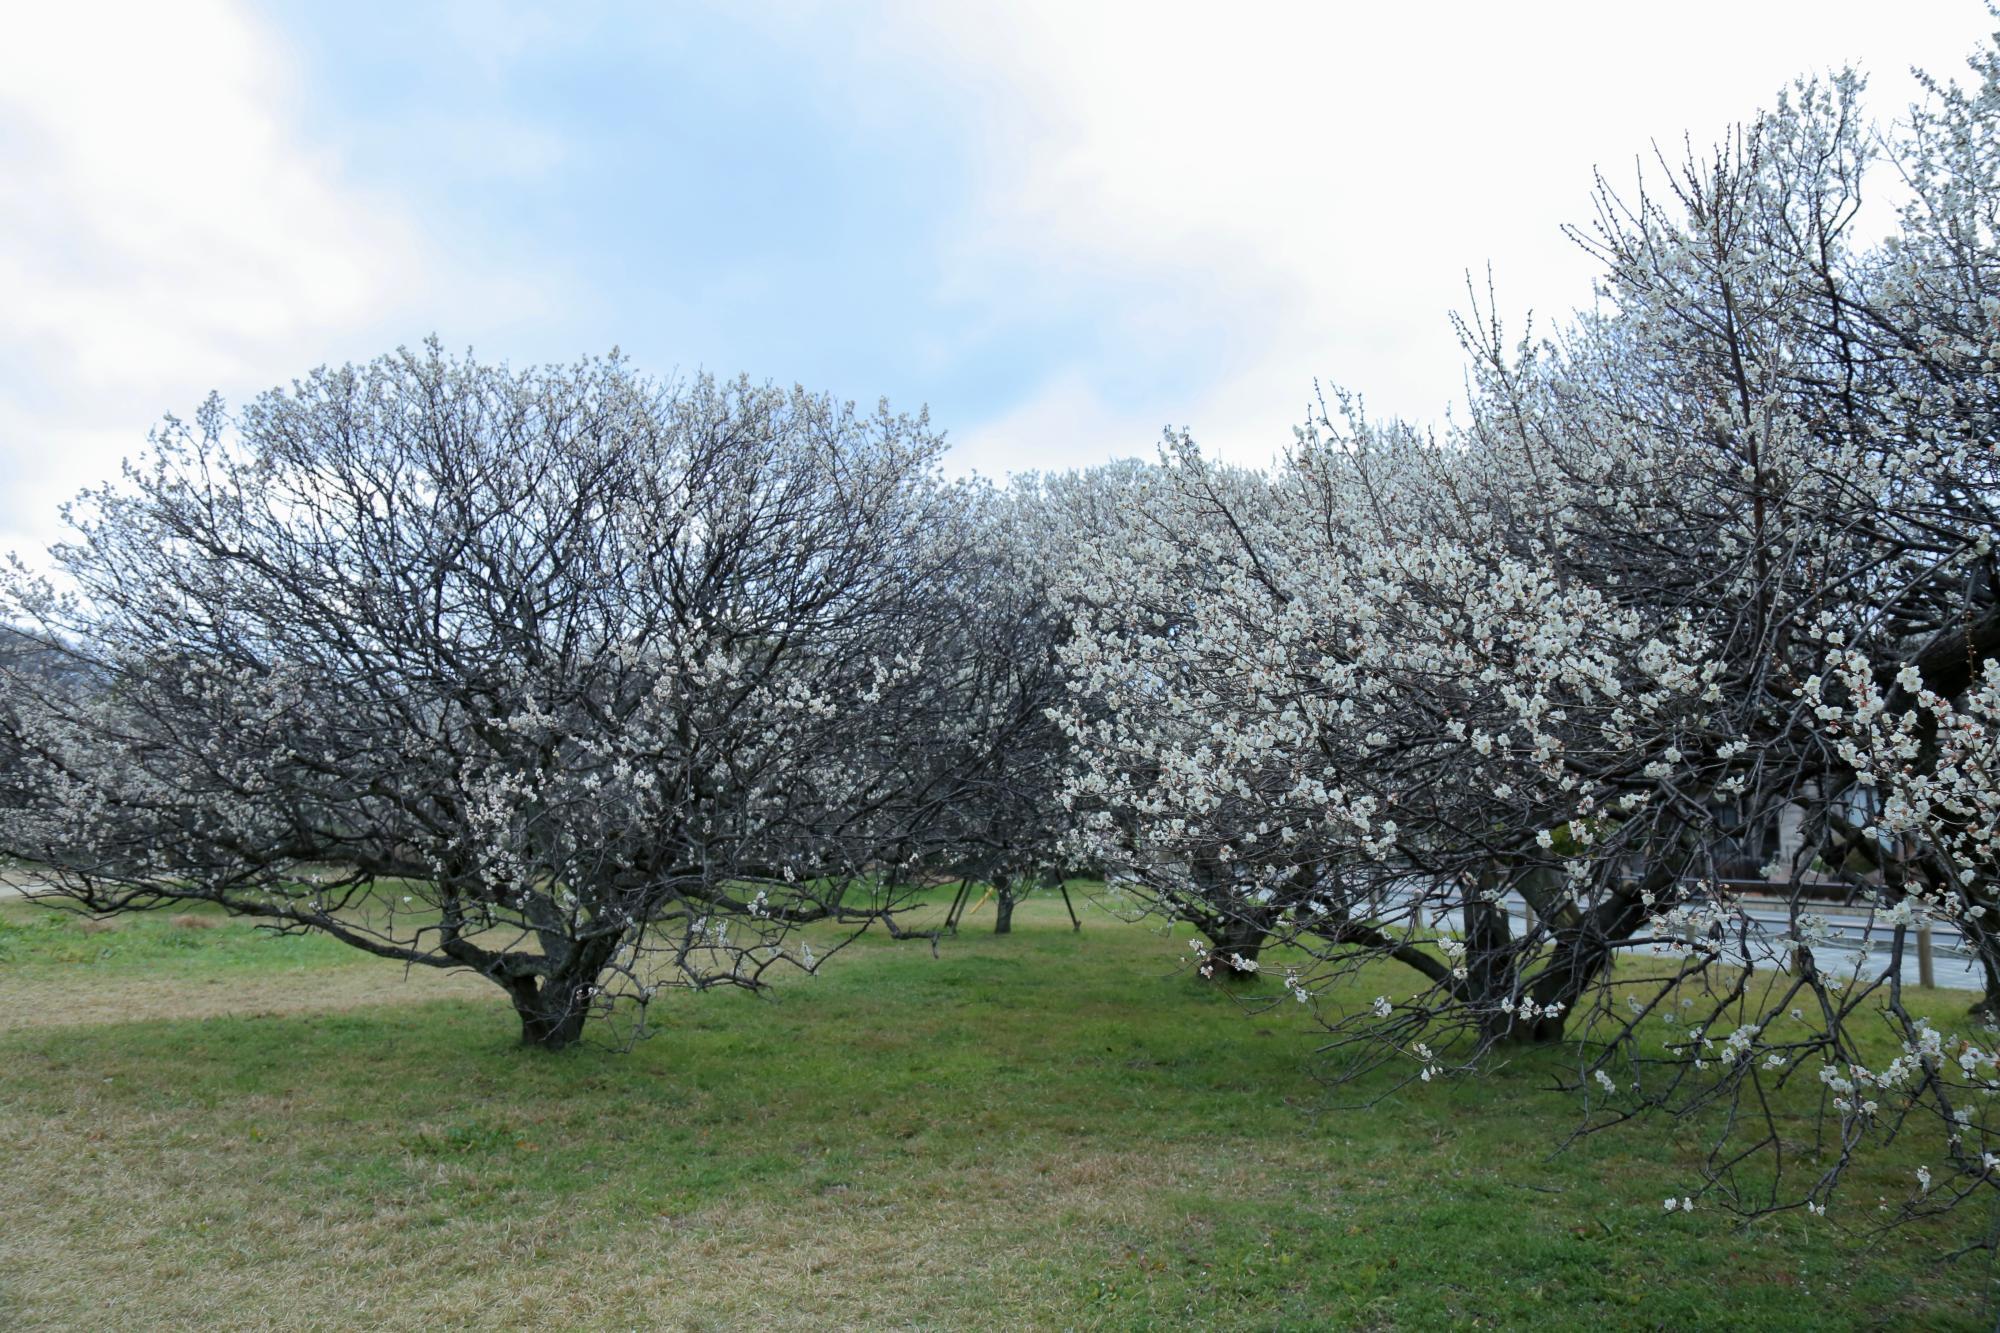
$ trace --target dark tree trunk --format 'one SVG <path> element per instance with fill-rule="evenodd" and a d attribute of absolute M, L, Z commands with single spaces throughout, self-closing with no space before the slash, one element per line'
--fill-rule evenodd
<path fill-rule="evenodd" d="M 1226 865 L 1215 855 L 1196 856 L 1191 867 L 1204 907 L 1191 913 L 1189 919 L 1212 942 L 1212 950 L 1203 974 L 1213 980 L 1244 981 L 1257 977 L 1256 962 L 1266 939 L 1270 922 L 1268 915 L 1242 901 L 1230 888 L 1230 876 Z"/>
<path fill-rule="evenodd" d="M 1670 891 L 1680 868 L 1678 847 L 1638 883 L 1627 882 L 1612 888 L 1593 911 L 1573 915 L 1572 921 L 1554 927 L 1554 947 L 1532 986 L 1531 997 L 1541 1009 L 1560 1002 L 1561 1014 L 1539 1016 L 1531 1023 L 1514 1027 L 1513 1039 L 1537 1043 L 1559 1043 L 1565 1035 L 1566 1023 L 1586 994 L 1612 967 L 1617 946 L 1644 925 L 1650 914 L 1645 902 L 1649 894 L 1656 900 Z"/>
<path fill-rule="evenodd" d="M 1233 919 L 1219 922 L 1207 932 L 1212 942 L 1209 974 L 1211 979 L 1223 981 L 1247 981 L 1259 975 L 1256 964 L 1267 937 L 1267 932 L 1262 922 Z"/>
<path fill-rule="evenodd" d="M 590 1010 L 589 999 L 593 978 L 550 976 L 537 981 L 534 977 L 510 978 L 502 983 L 508 991 L 521 1022 L 521 1045 L 554 1051 L 566 1048 L 579 1040 Z"/>
<path fill-rule="evenodd" d="M 1462 913 L 1465 926 L 1467 989 L 1477 1005 L 1482 1039 L 1489 1041 L 1505 1040 L 1514 1035 L 1514 1019 L 1497 1006 L 1513 992 L 1518 975 L 1518 953 L 1508 915 L 1503 904 L 1486 901 L 1484 895 L 1500 883 L 1497 874 L 1482 877 L 1476 894 L 1467 894 Z"/>
<path fill-rule="evenodd" d="M 995 895 L 996 907 L 996 917 L 994 931 L 995 935 L 1011 933 L 1012 914 L 1015 906 L 1016 899 L 1010 888 L 1003 884 L 996 885 Z"/>
<path fill-rule="evenodd" d="M 1517 1027 L 1514 1038 L 1539 1043 L 1556 1043 L 1564 1038 L 1567 1021 L 1588 992 L 1611 968 L 1616 944 L 1633 934 L 1649 915 L 1635 886 L 1612 892 L 1596 910 L 1581 916 L 1575 925 L 1561 927 L 1555 931 L 1555 948 L 1532 986 L 1532 997 L 1540 1009 L 1560 1002 L 1562 1013 L 1541 1015 L 1524 1028 Z"/>

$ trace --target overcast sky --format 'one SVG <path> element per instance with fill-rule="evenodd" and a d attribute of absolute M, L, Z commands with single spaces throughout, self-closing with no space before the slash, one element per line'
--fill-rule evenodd
<path fill-rule="evenodd" d="M 0 0 L 0 547 L 30 554 L 57 533 L 56 505 L 139 450 L 161 412 L 189 412 L 211 388 L 237 400 L 321 363 L 365 358 L 436 332 L 450 347 L 520 364 L 622 347 L 646 370 L 737 372 L 930 411 L 955 442 L 953 467 L 995 475 L 1149 454 L 1169 423 L 1234 458 L 1259 462 L 1284 445 L 1318 378 L 1364 392 L 1372 411 L 1437 420 L 1461 384 L 1449 313 L 1463 306 L 1465 273 L 1492 268 L 1504 315 L 1550 317 L 1589 301 L 1590 268 L 1558 230 L 1587 216 L 1593 167 L 1625 182 L 1652 141 L 1711 140 L 1794 77 L 1853 61 L 1870 74 L 1872 113 L 1893 121 L 1916 95 L 1912 63 L 1954 77 L 1993 24 L 1977 0 L 1682 0 L 1674 5 L 1464 4 L 772 4 L 72 3 Z"/>

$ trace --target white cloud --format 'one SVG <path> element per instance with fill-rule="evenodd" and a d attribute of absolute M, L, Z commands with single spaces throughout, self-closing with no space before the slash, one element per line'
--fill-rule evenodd
<path fill-rule="evenodd" d="M 1651 142 L 1708 141 L 1764 104 L 1791 78 L 1857 60 L 1871 75 L 1870 107 L 1879 119 L 1897 116 L 1915 96 L 1910 63 L 1952 76 L 1984 35 L 1985 15 L 1972 3 L 1885 8 L 1855 0 L 1746 5 L 1737 0 L 1695 0 L 1668 8 L 1591 4 L 1370 6 L 1103 4 L 1026 0 L 987 12 L 927 5 L 901 8 L 887 40 L 901 57 L 953 68 L 984 132 L 986 223 L 960 248 L 956 295 L 1007 300 L 1025 263 L 1045 297 L 1079 285 L 1115 294 L 1092 318 L 1110 321 L 1132 356 L 1197 362 L 1178 400 L 1157 409 L 1229 455 L 1257 462 L 1285 443 L 1319 374 L 1364 392 L 1372 409 L 1436 421 L 1460 386 L 1460 362 L 1447 314 L 1465 305 L 1465 275 L 1492 264 L 1503 315 L 1560 314 L 1589 300 L 1590 265 L 1558 228 L 1588 218 L 1592 168 L 1625 182 Z M 1086 402 L 1089 368 L 1076 368 L 1045 387 L 1037 402 L 966 433 L 985 457 L 1041 458 L 1050 419 L 1126 416 Z M 1130 452 L 1122 437 L 1101 452 Z"/>
<path fill-rule="evenodd" d="M 357 329 L 379 321 L 422 286 L 427 268 L 414 229 L 392 204 L 344 180 L 342 166 L 301 134 L 291 90 L 298 76 L 281 45 L 227 0 L 173 4 L 17 6 L 0 57 L 0 178 L 8 181 L 0 230 L 0 460 L 9 484 L 0 505 L 0 540 L 30 548 L 54 533 L 54 504 L 141 447 L 145 426 L 167 408 L 189 411 L 211 387 L 239 393 L 277 381 L 324 359 Z"/>
<path fill-rule="evenodd" d="M 1093 465 L 1110 457 L 1153 458 L 1165 422 L 1113 411 L 1080 375 L 1071 372 L 1051 382 L 1027 401 L 968 431 L 952 433 L 948 462 L 954 472 L 977 473 L 999 481 L 1011 473 L 1031 471 L 1052 472 Z"/>
<path fill-rule="evenodd" d="M 1005 6 L 942 6 L 895 0 L 865 23 L 849 7 L 779 0 L 768 26 L 843 65 L 846 113 L 865 135 L 897 135 L 910 112 L 904 86 L 953 99 L 939 114 L 972 134 L 963 149 L 979 195 L 973 223 L 958 232 L 945 302 L 974 328 L 1046 327 L 1085 351 L 992 420 L 953 422 L 961 466 L 993 473 L 1150 452 L 1169 422 L 1233 458 L 1261 462 L 1287 442 L 1319 375 L 1365 392 L 1372 409 L 1435 420 L 1460 379 L 1447 313 L 1463 304 L 1463 273 L 1493 263 L 1504 313 L 1560 312 L 1588 298 L 1589 266 L 1557 229 L 1586 215 L 1592 166 L 1622 180 L 1651 139 L 1707 138 L 1763 103 L 1792 75 L 1859 58 L 1874 74 L 1874 111 L 1890 116 L 1912 97 L 1909 62 L 1953 73 L 1988 21 L 1971 1 L 1886 9 L 1860 0 L 1691 0 L 1667 10 L 1589 4 L 1376 6 L 1237 3 L 1227 8 L 1024 0 Z M 502 340 L 502 352 L 559 354 L 547 341 L 616 314 L 621 293 L 590 288 L 563 255 L 473 209 L 432 217 L 366 183 L 330 145 L 369 155 L 379 128 L 322 124 L 284 44 L 234 0 L 13 7 L 0 65 L 0 500 L 0 550 L 52 536 L 55 504 L 141 446 L 146 424 L 218 387 L 236 398 L 329 359 L 370 354 L 428 332 Z M 397 130 L 456 180 L 527 191 L 568 159 L 563 134 L 501 98 L 483 112 L 441 102 Z M 524 52 L 601 40 L 606 28 L 488 4 L 460 4 L 447 52 L 497 87 Z M 656 296 L 644 318 L 673 323 Z"/>

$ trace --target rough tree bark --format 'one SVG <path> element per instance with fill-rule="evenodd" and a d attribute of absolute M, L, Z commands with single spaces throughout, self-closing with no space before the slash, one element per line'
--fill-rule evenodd
<path fill-rule="evenodd" d="M 996 935 L 1010 934 L 1012 926 L 1012 915 L 1017 900 L 1010 881 L 1004 877 L 995 881 L 994 885 L 996 916 L 994 931 Z"/>

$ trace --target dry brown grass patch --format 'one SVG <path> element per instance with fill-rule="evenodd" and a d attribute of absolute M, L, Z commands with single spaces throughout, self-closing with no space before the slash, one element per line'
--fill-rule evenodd
<path fill-rule="evenodd" d="M 311 1014 L 446 998 L 490 998 L 504 1004 L 504 998 L 492 984 L 474 974 L 423 969 L 406 972 L 395 965 L 371 960 L 350 965 L 316 968 L 305 974 L 247 973 L 198 978 L 132 975 L 105 977 L 85 967 L 0 978 L 0 1031 L 158 1020 Z"/>
<path fill-rule="evenodd" d="M 432 1196 L 468 1171 L 455 1163 L 410 1179 L 392 1196 L 309 1200 L 290 1187 L 313 1145 L 285 1131 L 254 1147 L 188 1123 L 179 1115 L 133 1111 L 80 1086 L 69 1117 L 0 1117 L 15 1157 L 0 1179 L 0 1206 L 25 1223 L 0 1234 L 0 1317 L 23 1327 L 73 1327 L 95 1318 L 105 1327 L 349 1328 L 640 1327 L 667 1329 L 1040 1326 L 1036 1309 L 961 1305 L 947 1293 L 1005 1292 L 1051 1248 L 1094 1244 L 1106 1228 L 1141 1223 L 1156 1211 L 1157 1160 L 1138 1153 L 1090 1154 L 1058 1164 L 1030 1157 L 952 1175 L 950 1183 L 893 1181 L 845 1193 L 723 1199 L 685 1212 L 611 1215 L 581 1184 L 576 1197 L 523 1196 L 505 1218 L 439 1217 Z"/>

